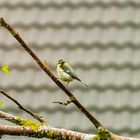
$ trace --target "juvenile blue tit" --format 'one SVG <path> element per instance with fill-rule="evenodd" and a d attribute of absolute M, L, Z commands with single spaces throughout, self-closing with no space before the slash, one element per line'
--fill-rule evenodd
<path fill-rule="evenodd" d="M 66 86 L 72 81 L 75 79 L 82 83 L 83 84 L 87 87 L 89 87 L 87 85 L 80 80 L 76 74 L 73 69 L 70 65 L 71 64 L 69 64 L 65 61 L 62 59 L 58 61 L 57 68 L 58 78 L 63 81 L 67 82 L 67 85 Z"/>

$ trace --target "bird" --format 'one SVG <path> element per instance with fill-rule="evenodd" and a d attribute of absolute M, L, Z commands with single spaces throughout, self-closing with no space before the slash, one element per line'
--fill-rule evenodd
<path fill-rule="evenodd" d="M 73 69 L 70 65 L 69 63 L 62 59 L 61 58 L 58 62 L 57 66 L 57 70 L 58 78 L 59 79 L 65 82 L 67 82 L 67 86 L 66 84 L 67 87 L 69 83 L 74 80 L 74 79 L 79 81 L 80 82 L 85 86 L 88 87 L 87 84 L 86 84 L 83 82 L 81 80 L 77 75 Z"/>

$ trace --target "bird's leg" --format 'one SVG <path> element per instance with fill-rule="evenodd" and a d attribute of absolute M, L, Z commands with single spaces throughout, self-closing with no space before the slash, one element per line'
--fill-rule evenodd
<path fill-rule="evenodd" d="M 66 87 L 68 87 L 68 84 L 71 82 L 67 82 Z"/>

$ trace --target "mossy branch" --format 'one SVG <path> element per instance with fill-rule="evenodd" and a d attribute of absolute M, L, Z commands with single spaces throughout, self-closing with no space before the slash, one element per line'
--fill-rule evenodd
<path fill-rule="evenodd" d="M 0 118 L 4 119 L 13 123 L 20 126 L 12 126 L 0 125 L 0 135 L 11 135 L 26 136 L 40 138 L 48 138 L 53 139 L 70 140 L 75 139 L 79 140 L 90 139 L 92 140 L 96 135 L 91 135 L 77 132 L 71 131 L 65 129 L 61 129 L 55 128 L 45 125 L 40 125 L 33 121 L 29 120 L 6 113 L 2 111 L 0 111 Z"/>
<path fill-rule="evenodd" d="M 13 123 L 20 126 L 14 126 L 0 125 L 0 135 L 11 135 L 16 136 L 14 135 L 21 136 L 25 136 L 39 138 L 45 138 L 63 140 L 140 140 L 140 139 L 133 138 L 129 137 L 124 137 L 116 135 L 108 131 L 107 129 L 103 128 L 99 128 L 96 135 L 94 135 L 82 133 L 77 132 L 64 129 L 61 129 L 52 127 L 45 125 L 40 125 L 33 121 L 29 120 L 16 116 L 0 111 L 0 118 L 4 119 Z"/>
<path fill-rule="evenodd" d="M 25 136 L 39 138 L 45 138 L 61 140 L 134 140 L 140 140 L 140 139 L 135 138 L 127 137 L 118 136 L 113 134 L 111 138 L 103 138 L 102 136 L 102 139 L 101 138 L 99 135 L 93 135 L 82 133 L 72 131 L 64 129 L 60 129 L 51 127 L 42 126 L 38 129 L 35 131 L 31 129 L 31 128 L 27 126 L 23 128 L 23 127 L 18 126 L 14 126 L 0 125 L 0 135 L 4 135 L 21 136 Z"/>
<path fill-rule="evenodd" d="M 2 111 L 0 111 L 0 118 L 1 118 L 8 121 L 13 123 L 17 125 L 24 126 L 30 126 L 32 128 L 36 128 L 42 126 L 37 123 L 33 121 L 26 119 L 21 118 L 23 117 L 19 117 L 9 114 L 10 113 L 6 113 Z M 47 126 L 46 123 L 45 125 Z"/>
<path fill-rule="evenodd" d="M 31 128 L 27 126 L 23 128 L 23 127 L 18 126 L 14 126 L 0 125 L 0 135 L 5 135 L 24 136 L 39 138 L 46 138 L 60 140 L 94 140 L 95 135 L 92 135 L 81 133 L 76 132 L 63 129 L 59 129 L 50 127 L 43 126 L 38 129 L 35 131 L 31 129 Z"/>
<path fill-rule="evenodd" d="M 40 125 L 33 121 L 29 120 L 16 116 L 0 111 L 0 118 L 4 119 L 20 126 L 14 126 L 0 125 L 0 136 L 5 135 L 21 136 L 25 136 L 39 138 L 45 138 L 61 140 L 140 140 L 140 139 L 128 137 L 119 136 L 112 133 L 107 130 L 108 129 L 103 128 L 99 128 L 96 135 L 81 133 L 64 129 L 61 129 L 52 127 L 45 125 Z"/>

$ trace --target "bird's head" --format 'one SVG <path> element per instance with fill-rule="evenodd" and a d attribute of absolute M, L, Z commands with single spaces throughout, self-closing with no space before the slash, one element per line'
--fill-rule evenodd
<path fill-rule="evenodd" d="M 66 62 L 62 59 L 61 58 L 58 62 L 58 66 L 59 64 L 60 66 L 64 64 Z"/>

